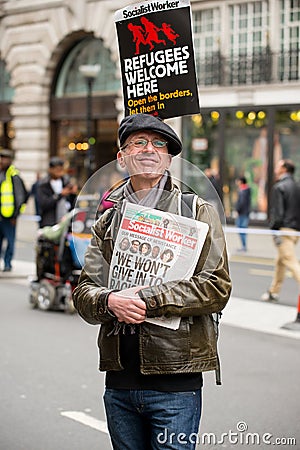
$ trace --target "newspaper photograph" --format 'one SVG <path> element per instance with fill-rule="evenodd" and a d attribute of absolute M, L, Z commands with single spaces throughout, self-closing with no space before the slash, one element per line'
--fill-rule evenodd
<path fill-rule="evenodd" d="M 139 287 L 157 286 L 165 282 L 190 278 L 193 274 L 208 232 L 209 224 L 192 219 L 127 202 L 118 233 L 110 267 L 109 280 L 109 288 L 119 290 L 124 297 L 134 296 Z M 174 322 L 163 319 L 164 325 L 161 319 L 146 319 L 147 321 L 172 328 L 179 326 L 180 318 Z"/>

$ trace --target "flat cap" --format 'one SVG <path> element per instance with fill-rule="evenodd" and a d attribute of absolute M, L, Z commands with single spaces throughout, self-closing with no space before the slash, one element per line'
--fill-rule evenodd
<path fill-rule="evenodd" d="M 49 165 L 50 169 L 52 167 L 63 166 L 64 164 L 64 160 L 59 157 L 55 156 L 55 157 L 50 158 Z"/>
<path fill-rule="evenodd" d="M 127 116 L 121 121 L 118 134 L 121 147 L 125 142 L 129 135 L 137 131 L 146 130 L 159 133 L 167 140 L 168 144 L 168 153 L 174 156 L 178 155 L 182 150 L 182 144 L 178 136 L 172 128 L 161 120 L 161 119 L 148 114 L 144 114 L 140 113 Z"/>
<path fill-rule="evenodd" d="M 14 157 L 14 152 L 12 150 L 6 149 L 0 149 L 0 156 L 9 158 L 13 159 Z"/>

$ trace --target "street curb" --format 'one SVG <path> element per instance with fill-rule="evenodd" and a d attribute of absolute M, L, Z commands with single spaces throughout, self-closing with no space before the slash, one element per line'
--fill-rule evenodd
<path fill-rule="evenodd" d="M 36 266 L 34 262 L 23 261 L 21 260 L 14 260 L 13 259 L 12 264 L 13 267 L 11 272 L 0 272 L 0 279 L 10 280 L 10 279 L 34 277 L 36 273 Z"/>
<path fill-rule="evenodd" d="M 244 255 L 230 254 L 230 251 L 229 254 L 229 261 L 232 262 L 243 263 L 262 264 L 260 265 L 274 266 L 275 264 L 275 259 L 273 258 L 264 257 L 252 255 Z"/>
<path fill-rule="evenodd" d="M 289 306 L 254 300 L 250 300 L 236 297 L 231 297 L 222 315 L 221 323 L 232 326 L 250 330 L 289 338 L 300 339 L 300 331 L 288 330 L 282 328 L 285 324 L 295 321 L 297 313 L 296 307 Z"/>

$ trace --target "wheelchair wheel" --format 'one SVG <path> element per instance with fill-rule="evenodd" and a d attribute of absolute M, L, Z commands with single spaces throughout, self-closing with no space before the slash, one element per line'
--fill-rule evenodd
<path fill-rule="evenodd" d="M 29 302 L 32 309 L 34 309 L 38 307 L 38 297 L 39 287 L 39 283 L 35 281 L 31 281 L 30 283 L 29 290 Z"/>
<path fill-rule="evenodd" d="M 40 282 L 40 286 L 38 291 L 37 300 L 37 304 L 40 310 L 48 310 L 52 308 L 54 304 L 56 293 L 56 291 L 55 287 L 45 280 L 41 280 Z"/>

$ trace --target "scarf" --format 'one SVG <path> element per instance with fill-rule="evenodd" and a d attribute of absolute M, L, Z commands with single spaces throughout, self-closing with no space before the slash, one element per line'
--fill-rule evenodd
<path fill-rule="evenodd" d="M 154 208 L 156 207 L 159 201 L 164 190 L 165 185 L 167 181 L 168 176 L 168 172 L 166 170 L 159 182 L 152 188 L 150 190 L 143 198 L 139 199 L 134 190 L 129 179 L 124 188 L 124 195 L 125 201 L 122 206 L 122 213 L 125 207 L 126 201 L 143 206 Z"/>

